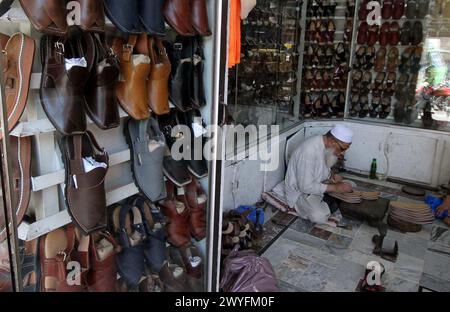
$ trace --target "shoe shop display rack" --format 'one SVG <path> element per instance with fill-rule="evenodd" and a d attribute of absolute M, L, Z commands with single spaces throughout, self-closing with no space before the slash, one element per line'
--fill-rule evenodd
<path fill-rule="evenodd" d="M 17 126 L 9 133 L 5 126 L 7 118 L 5 105 L 1 105 L 2 110 L 0 113 L 3 137 L 33 137 L 31 180 L 31 197 L 27 214 L 33 216 L 34 222 L 23 221 L 19 226 L 13 217 L 11 226 L 7 227 L 10 232 L 8 243 L 12 245 L 11 250 L 18 250 L 18 240 L 31 241 L 72 222 L 64 198 L 65 171 L 58 143 L 60 136 L 45 114 L 40 103 L 39 94 L 41 75 L 39 44 L 42 34 L 35 30 L 17 0 L 11 9 L 0 18 L 3 33 L 21 32 L 36 40 L 36 50 L 30 82 L 28 101 L 24 112 Z M 123 134 L 124 121 L 128 115 L 120 108 L 121 125 L 117 128 L 105 131 L 96 128 L 92 121 L 88 118 L 88 130 L 92 131 L 102 146 L 105 146 L 109 156 L 109 171 L 105 182 L 107 206 L 115 204 L 140 192 L 133 180 L 130 165 L 130 151 Z M 207 105 L 201 109 L 202 116 L 206 124 L 219 124 L 219 87 L 223 93 L 224 86 L 219 84 L 219 75 L 224 76 L 220 61 L 226 57 L 217 51 L 223 46 L 222 33 L 214 30 L 212 35 L 204 40 L 205 65 L 204 72 L 204 80 L 209 82 L 205 87 Z M 218 251 L 218 245 L 211 242 L 219 236 L 216 232 L 219 214 L 210 208 L 216 200 L 215 188 L 219 177 L 216 169 L 217 163 L 213 161 L 209 165 L 209 176 L 200 181 L 207 192 L 209 203 L 207 220 L 208 233 L 206 242 L 200 242 L 205 258 L 205 289 L 210 290 L 214 289 L 211 276 L 216 275 L 218 265 L 213 253 Z M 222 6 L 226 9 L 226 3 L 221 1 L 208 1 L 208 9 L 211 29 L 221 29 L 223 17 Z M 14 190 L 10 176 L 12 163 L 5 152 L 3 159 L 5 190 L 1 195 L 9 207 L 6 211 L 10 211 L 13 196 L 9 190 Z M 19 255 L 14 253 L 12 261 L 16 285 L 20 285 Z M 9 139 L 2 140 L 2 149 L 9 151 Z M 106 18 L 106 26 L 113 27 L 112 23 Z M 217 137 L 214 144 L 219 144 Z M 4 97 L 1 103 L 6 103 Z"/>

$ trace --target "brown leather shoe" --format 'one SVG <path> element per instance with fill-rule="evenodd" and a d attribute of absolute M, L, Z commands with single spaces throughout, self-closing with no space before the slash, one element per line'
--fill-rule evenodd
<path fill-rule="evenodd" d="M 210 36 L 212 33 L 209 27 L 208 14 L 206 6 L 206 1 L 204 0 L 190 0 L 191 2 L 192 14 L 192 25 L 196 32 L 201 36 Z"/>
<path fill-rule="evenodd" d="M 95 58 L 90 77 L 85 90 L 86 102 L 86 111 L 89 116 L 99 128 L 104 130 L 118 127 L 120 123 L 119 106 L 115 91 L 115 87 L 120 73 L 118 63 L 116 58 L 106 44 L 103 37 L 98 34 L 92 34 L 95 51 Z"/>
<path fill-rule="evenodd" d="M 12 155 L 13 182 L 14 187 L 13 192 L 15 196 L 14 201 L 14 211 L 16 215 L 18 226 L 20 224 L 27 210 L 29 204 L 31 187 L 31 177 L 30 173 L 31 167 L 31 137 L 21 137 L 21 138 L 10 136 L 10 155 Z M 0 243 L 6 239 L 6 231 L 3 207 L 0 212 Z"/>
<path fill-rule="evenodd" d="M 135 35 L 130 35 L 127 44 L 120 38 L 115 38 L 113 44 L 113 48 L 119 58 L 121 73 L 121 78 L 116 87 L 116 93 L 121 106 L 130 116 L 136 120 L 142 120 L 150 118 L 150 112 L 148 104 L 147 86 L 147 82 L 151 69 L 150 59 L 148 55 L 142 54 L 138 55 L 134 54 L 134 49 L 138 41 L 138 37 Z"/>
<path fill-rule="evenodd" d="M 386 48 L 384 47 L 380 47 L 377 52 L 376 54 L 375 63 L 375 71 L 381 71 L 384 69 L 386 60 Z"/>
<path fill-rule="evenodd" d="M 171 181 L 166 181 L 167 198 L 159 203 L 162 213 L 167 217 L 168 221 L 166 225 L 166 229 L 168 236 L 168 242 L 176 247 L 180 247 L 188 245 L 191 239 L 190 232 L 190 214 L 189 207 L 186 203 L 185 195 L 176 195 L 175 186 Z"/>
<path fill-rule="evenodd" d="M 8 122 L 8 127 L 9 131 L 13 130 L 18 123 L 24 111 L 28 98 L 31 73 L 35 50 L 35 43 L 33 39 L 21 33 L 17 33 L 10 37 L 1 34 L 1 47 L 5 66 L 3 69 L 3 81 L 5 88 L 5 93 Z M 0 140 L 2 136 L 0 133 Z"/>
<path fill-rule="evenodd" d="M 75 231 L 74 226 L 71 224 L 64 228 L 60 228 L 47 234 L 40 238 L 39 246 L 41 281 L 41 292 L 80 292 L 85 291 L 84 285 L 74 286 L 69 286 L 67 282 L 68 271 L 67 266 L 70 261 L 74 260 L 75 239 Z M 84 279 L 84 275 L 78 276 L 83 285 Z"/>
<path fill-rule="evenodd" d="M 87 274 L 86 279 L 88 290 L 92 292 L 116 292 L 117 290 L 116 284 L 117 280 L 117 267 L 116 265 L 117 243 L 112 235 L 106 232 L 102 232 L 98 233 L 95 233 L 90 236 L 89 255 L 90 262 L 89 266 L 90 270 Z"/>
<path fill-rule="evenodd" d="M 63 155 L 66 171 L 66 188 L 65 192 L 68 209 L 76 225 L 82 230 L 84 234 L 88 234 L 106 228 L 106 195 L 104 183 L 109 164 L 109 157 L 105 150 L 99 146 L 92 133 L 88 131 L 84 134 L 80 135 L 66 136 L 61 139 L 61 151 Z"/>
<path fill-rule="evenodd" d="M 105 16 L 104 12 L 103 1 L 93 0 L 78 0 L 81 8 L 80 24 L 80 28 L 85 31 L 96 32 L 105 32 Z"/>
<path fill-rule="evenodd" d="M 192 177 L 192 182 L 184 187 L 185 195 L 190 211 L 190 221 L 191 233 L 194 238 L 199 241 L 206 237 L 206 216 L 207 198 L 206 194 L 203 189 L 198 180 Z"/>
<path fill-rule="evenodd" d="M 387 58 L 387 71 L 390 72 L 395 72 L 397 69 L 399 56 L 399 52 L 397 48 L 395 47 L 391 47 L 388 53 Z"/>
<path fill-rule="evenodd" d="M 20 3 L 25 13 L 34 27 L 39 31 L 54 35 L 62 36 L 66 34 L 68 29 L 67 18 L 66 1 L 62 0 L 20 0 Z"/>
<path fill-rule="evenodd" d="M 86 106 L 85 91 L 86 84 L 90 76 L 95 50 L 93 44 L 92 38 L 86 34 L 83 34 L 78 37 L 74 37 L 70 39 L 64 39 L 45 35 L 41 40 L 41 55 L 43 71 L 41 79 L 40 98 L 42 106 L 47 116 L 56 129 L 64 135 L 80 134 L 85 132 L 87 125 L 84 107 Z M 65 64 L 71 58 L 73 62 L 73 66 L 69 68 Z M 85 64 L 78 63 L 74 60 L 84 58 Z"/>
<path fill-rule="evenodd" d="M 192 8 L 191 1 L 187 0 L 167 0 L 164 5 L 163 13 L 168 24 L 179 34 L 185 36 L 194 36 L 196 32 L 193 26 L 192 19 Z"/>

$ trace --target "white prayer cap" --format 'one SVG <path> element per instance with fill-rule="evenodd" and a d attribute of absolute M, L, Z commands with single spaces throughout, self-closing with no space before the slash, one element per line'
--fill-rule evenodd
<path fill-rule="evenodd" d="M 331 130 L 331 134 L 337 139 L 342 142 L 350 144 L 351 142 L 352 144 L 353 135 L 354 135 L 353 131 L 346 127 L 340 124 L 338 124 Z"/>
<path fill-rule="evenodd" d="M 241 19 L 243 20 L 247 18 L 249 14 L 253 9 L 256 6 L 257 2 L 256 0 L 241 0 Z"/>

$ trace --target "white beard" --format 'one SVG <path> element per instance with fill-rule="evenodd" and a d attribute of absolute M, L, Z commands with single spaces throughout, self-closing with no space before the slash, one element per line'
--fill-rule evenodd
<path fill-rule="evenodd" d="M 334 153 L 334 149 L 332 148 L 327 148 L 325 154 L 325 161 L 328 168 L 332 168 L 338 161 L 338 155 L 337 157 Z"/>

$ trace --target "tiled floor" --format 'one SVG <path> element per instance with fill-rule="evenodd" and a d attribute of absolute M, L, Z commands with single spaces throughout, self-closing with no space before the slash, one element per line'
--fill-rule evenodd
<path fill-rule="evenodd" d="M 397 262 L 393 263 L 372 254 L 373 246 L 372 239 L 373 235 L 378 233 L 377 229 L 359 221 L 346 219 L 351 225 L 349 229 L 336 228 L 325 225 L 316 226 L 308 221 L 279 213 L 274 214 L 275 223 L 268 221 L 265 226 L 268 231 L 259 245 L 259 250 L 263 251 L 263 256 L 270 260 L 276 273 L 281 291 L 314 291 L 351 292 L 356 290 L 359 281 L 364 275 L 367 264 L 371 261 L 377 261 L 385 266 L 386 272 L 381 280 L 387 291 L 400 292 L 418 291 L 419 283 L 424 268 L 424 259 L 431 236 L 432 226 L 425 226 L 420 233 L 402 233 L 389 229 L 386 239 L 392 241 L 398 240 L 399 250 L 399 256 Z M 415 200 L 409 196 L 400 197 L 398 192 L 385 187 L 380 187 L 384 197 L 394 200 Z M 279 220 L 287 219 L 292 223 L 287 230 Z M 368 183 L 364 187 L 371 188 Z M 273 243 L 267 248 L 269 242 Z"/>

